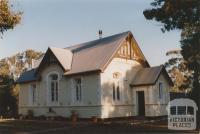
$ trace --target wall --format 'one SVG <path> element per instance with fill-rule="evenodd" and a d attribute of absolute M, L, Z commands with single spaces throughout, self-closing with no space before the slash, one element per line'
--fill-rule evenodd
<path fill-rule="evenodd" d="M 30 105 L 29 104 L 29 95 L 28 97 L 29 93 L 29 87 L 30 89 L 29 84 L 32 84 L 30 83 L 27 84 L 27 83 L 24 84 L 20 85 L 19 98 L 19 106 L 22 107 Z"/>
<path fill-rule="evenodd" d="M 130 84 L 132 80 L 135 76 L 139 68 L 140 69 L 142 66 L 137 62 L 132 60 L 128 60 L 119 58 L 114 58 L 108 66 L 102 74 L 101 72 L 101 89 L 102 87 L 101 93 L 101 97 L 102 111 L 101 116 L 102 118 L 120 117 L 129 116 L 133 116 L 134 114 L 134 106 L 132 98 L 132 91 L 130 87 Z M 121 85 L 120 83 L 121 96 L 121 100 L 117 102 L 118 101 L 113 101 L 113 96 L 112 98 L 113 90 L 113 83 L 115 82 L 115 78 L 113 78 L 113 73 L 117 73 L 116 72 L 120 73 L 120 78 L 119 78 Z"/>
<path fill-rule="evenodd" d="M 78 76 L 62 77 L 63 71 L 57 64 L 50 65 L 41 72 L 42 77 L 41 81 L 37 82 L 37 105 L 29 105 L 29 101 L 28 97 L 29 91 L 29 84 L 21 84 L 19 99 L 19 114 L 27 114 L 27 110 L 33 110 L 35 115 L 35 116 L 44 115 L 60 116 L 69 117 L 73 110 L 77 111 L 80 117 L 85 118 L 90 118 L 91 116 L 95 116 L 103 118 L 119 117 L 130 116 L 137 116 L 137 108 L 136 91 L 145 91 L 146 112 L 146 116 L 157 116 L 166 115 L 166 111 L 165 109 L 166 105 L 169 100 L 169 96 L 168 92 L 170 87 L 167 82 L 163 75 L 160 76 L 155 86 L 135 87 L 132 90 L 129 85 L 139 69 L 142 67 L 139 63 L 135 61 L 117 58 L 114 58 L 108 66 L 105 71 L 99 74 L 95 73 Z M 46 76 L 51 72 L 58 72 L 60 76 L 59 87 L 59 103 L 55 104 L 48 103 L 47 98 L 47 92 L 48 86 Z M 75 77 L 81 77 L 82 81 L 82 102 L 80 103 L 75 102 L 73 98 L 74 96 L 72 92 L 74 90 L 72 84 L 72 79 Z M 120 87 L 121 93 L 121 101 L 113 101 L 112 96 L 113 83 L 116 81 L 113 77 L 113 73 L 117 73 L 116 72 L 120 73 L 120 79 L 119 77 L 121 83 Z M 158 93 L 158 83 L 163 80 L 164 93 L 163 91 L 164 96 L 163 99 L 159 100 Z M 52 107 L 55 112 L 53 115 L 47 112 L 49 107 Z"/>
<path fill-rule="evenodd" d="M 139 114 L 138 113 L 137 96 L 137 91 L 144 91 L 145 97 L 145 115 L 148 116 L 162 116 L 167 115 L 167 112 L 166 107 L 169 101 L 169 93 L 170 87 L 167 81 L 164 77 L 163 74 L 161 74 L 157 81 L 155 85 L 149 86 L 145 86 L 133 87 L 133 101 L 135 106 L 134 111 L 135 115 Z M 162 98 L 159 98 L 159 82 L 162 82 L 163 84 L 163 89 Z"/>
<path fill-rule="evenodd" d="M 38 102 L 34 105 L 29 105 L 28 101 L 29 93 L 29 86 L 31 83 L 26 84 L 22 84 L 20 85 L 19 106 L 19 114 L 27 114 L 28 109 L 29 110 L 33 110 L 35 116 L 44 115 L 61 116 L 68 117 L 71 115 L 71 111 L 72 111 L 76 110 L 80 117 L 87 118 L 88 118 L 95 115 L 100 117 L 100 98 L 99 94 L 100 90 L 100 77 L 98 73 L 95 73 L 86 75 L 76 76 L 66 77 L 62 76 L 63 74 L 63 70 L 56 64 L 51 64 L 46 68 L 41 71 L 41 81 L 37 82 L 36 101 Z M 58 91 L 59 96 L 58 99 L 58 103 L 51 103 L 48 99 L 48 86 L 47 77 L 50 72 L 56 72 L 58 73 L 60 77 Z M 82 81 L 82 101 L 79 103 L 75 102 L 73 96 L 74 89 L 72 85 L 73 81 L 72 83 L 74 77 L 81 77 Z M 50 107 L 56 112 L 53 114 L 48 112 L 49 107 Z"/>
<path fill-rule="evenodd" d="M 154 90 L 153 95 L 156 96 L 152 98 L 155 99 L 152 101 L 156 102 L 157 105 L 151 106 L 152 110 L 153 109 L 150 113 L 150 116 L 154 116 L 167 115 L 167 112 L 166 107 L 168 103 L 170 100 L 169 92 L 171 87 L 168 82 L 164 75 L 162 74 L 164 73 L 162 73 L 156 83 L 153 87 L 153 92 Z M 163 95 L 161 99 L 159 97 L 159 82 L 162 82 L 163 84 Z M 156 111 L 158 112 L 155 112 Z"/>

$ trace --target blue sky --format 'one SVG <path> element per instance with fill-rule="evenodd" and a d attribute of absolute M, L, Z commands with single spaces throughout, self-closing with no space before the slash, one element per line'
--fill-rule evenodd
<path fill-rule="evenodd" d="M 144 54 L 151 65 L 159 65 L 164 63 L 167 59 L 165 55 L 166 51 L 179 48 L 180 33 L 178 31 L 174 31 L 163 34 L 160 29 L 161 24 L 151 21 L 146 21 L 143 15 L 143 10 L 150 7 L 151 0 L 11 0 L 14 4 L 15 8 L 24 12 L 21 24 L 20 24 L 14 29 L 7 32 L 3 35 L 3 39 L 0 39 L 0 58 L 12 55 L 27 49 L 32 49 L 45 52 L 48 46 L 63 47 L 96 39 L 98 38 L 97 33 L 99 29 L 103 29 L 103 37 L 122 32 L 130 30 L 133 34 Z"/>

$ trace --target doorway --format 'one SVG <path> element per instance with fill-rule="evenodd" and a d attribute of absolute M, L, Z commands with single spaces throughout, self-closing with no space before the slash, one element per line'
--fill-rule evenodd
<path fill-rule="evenodd" d="M 138 107 L 137 105 L 138 109 L 137 112 L 138 110 L 138 116 L 145 116 L 145 104 L 144 91 L 137 91 L 137 103 Z"/>

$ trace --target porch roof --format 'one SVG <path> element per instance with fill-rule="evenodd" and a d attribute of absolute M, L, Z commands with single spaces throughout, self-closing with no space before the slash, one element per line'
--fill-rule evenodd
<path fill-rule="evenodd" d="M 173 83 L 171 79 L 165 69 L 163 65 L 159 66 L 158 66 L 147 68 L 143 68 L 138 71 L 136 75 L 132 81 L 130 85 L 133 86 L 141 86 L 150 85 L 154 85 L 158 79 L 161 73 L 163 72 L 165 77 L 166 77 L 168 82 L 169 82 L 170 85 L 173 85 Z"/>
<path fill-rule="evenodd" d="M 29 70 L 21 74 L 21 76 L 17 79 L 16 83 L 24 83 L 29 82 L 36 81 L 36 78 L 35 73 L 36 69 L 31 69 L 33 70 Z"/>

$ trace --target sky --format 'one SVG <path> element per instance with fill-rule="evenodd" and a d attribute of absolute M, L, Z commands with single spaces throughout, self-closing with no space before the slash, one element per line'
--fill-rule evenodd
<path fill-rule="evenodd" d="M 133 34 L 140 47 L 151 66 L 163 64 L 167 61 L 168 57 L 165 55 L 168 50 L 179 49 L 180 31 L 174 31 L 166 33 L 162 33 L 160 29 L 161 25 L 160 23 L 153 21 L 146 20 L 143 15 L 143 10 L 151 8 L 150 3 L 153 0 L 10 0 L 14 4 L 14 8 L 23 12 L 22 20 L 21 23 L 12 30 L 5 32 L 2 39 L 0 39 L 0 59 L 9 56 L 16 54 L 17 52 L 21 52 L 27 49 L 32 49 L 45 52 L 49 46 L 58 47 L 62 48 L 76 44 L 98 39 L 98 31 L 100 28 L 103 32 L 103 37 L 127 31 L 131 31 Z"/>

